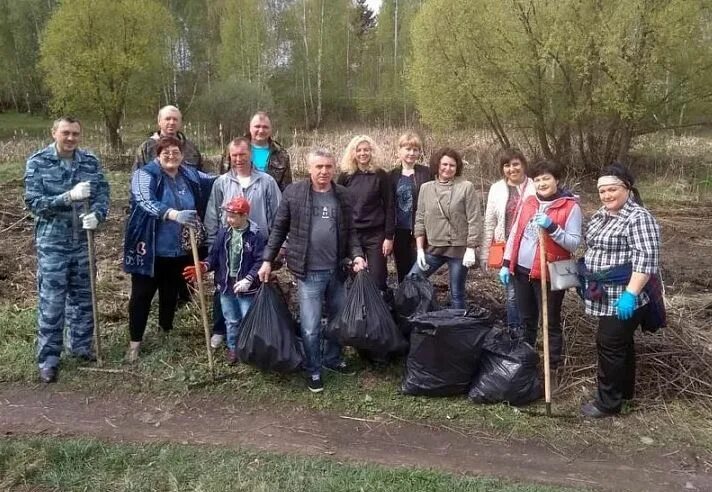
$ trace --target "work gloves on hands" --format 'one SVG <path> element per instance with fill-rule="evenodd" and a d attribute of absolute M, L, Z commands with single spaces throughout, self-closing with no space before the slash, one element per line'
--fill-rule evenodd
<path fill-rule="evenodd" d="M 476 265 L 477 260 L 474 248 L 466 248 L 462 263 L 466 268 L 470 268 Z"/>
<path fill-rule="evenodd" d="M 543 212 L 539 212 L 534 215 L 534 220 L 538 226 L 544 229 L 546 229 L 550 227 L 553 223 L 552 219 L 544 213 Z"/>
<path fill-rule="evenodd" d="M 178 211 L 172 210 L 173 215 L 172 219 L 181 224 L 192 228 L 197 229 L 200 225 L 200 221 L 196 210 L 184 210 Z"/>
<path fill-rule="evenodd" d="M 196 267 L 193 264 L 184 268 L 182 273 L 185 280 L 189 282 L 195 282 L 197 279 Z M 208 269 L 208 262 L 200 262 L 201 273 L 206 273 Z"/>
<path fill-rule="evenodd" d="M 95 230 L 98 226 L 99 222 L 98 218 L 95 213 L 91 213 L 79 215 L 82 220 L 82 228 L 86 230 Z"/>
<path fill-rule="evenodd" d="M 417 254 L 416 263 L 419 268 L 424 272 L 428 271 L 430 267 L 429 266 L 426 260 L 425 253 L 424 249 L 419 248 L 418 250 L 417 248 Z"/>
<path fill-rule="evenodd" d="M 234 293 L 237 294 L 243 293 L 248 291 L 251 286 L 252 282 L 250 279 L 245 278 L 239 281 L 234 284 Z"/>
<path fill-rule="evenodd" d="M 618 300 L 615 306 L 617 310 L 617 315 L 618 319 L 622 320 L 626 320 L 631 319 L 635 310 L 637 296 L 626 289 L 621 295 Z"/>
<path fill-rule="evenodd" d="M 500 270 L 498 275 L 500 280 L 502 284 L 506 286 L 509 283 L 511 274 L 508 267 L 503 266 Z"/>
<path fill-rule="evenodd" d="M 89 181 L 85 181 L 77 184 L 69 191 L 69 197 L 72 202 L 81 201 L 89 198 L 91 194 L 91 186 Z"/>

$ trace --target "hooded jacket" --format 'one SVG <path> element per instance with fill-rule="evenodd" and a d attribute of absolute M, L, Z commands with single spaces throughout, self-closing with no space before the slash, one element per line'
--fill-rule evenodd
<path fill-rule="evenodd" d="M 259 289 L 260 283 L 257 273 L 261 264 L 266 240 L 251 230 L 249 222 L 248 227 L 242 234 L 243 245 L 240 263 L 236 280 L 248 279 L 252 282 L 248 291 L 242 294 L 254 294 Z M 231 227 L 221 227 L 218 231 L 207 258 L 208 267 L 207 271 L 214 271 L 215 284 L 221 294 L 231 293 L 232 286 L 229 281 L 229 254 L 232 231 Z"/>

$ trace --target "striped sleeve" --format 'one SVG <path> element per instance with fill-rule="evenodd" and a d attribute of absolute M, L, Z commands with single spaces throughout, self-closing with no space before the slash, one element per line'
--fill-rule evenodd
<path fill-rule="evenodd" d="M 155 191 L 153 188 L 153 177 L 148 173 L 142 169 L 137 169 L 132 176 L 131 189 L 132 195 L 138 206 L 152 216 L 163 219 L 170 208 L 158 200 L 155 195 Z"/>

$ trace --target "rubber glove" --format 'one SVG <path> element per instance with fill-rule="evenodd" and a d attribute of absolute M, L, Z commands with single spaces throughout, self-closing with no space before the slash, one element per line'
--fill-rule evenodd
<path fill-rule="evenodd" d="M 179 223 L 186 226 L 194 228 L 198 228 L 199 224 L 199 219 L 196 210 L 181 210 L 176 212 L 174 220 Z"/>
<path fill-rule="evenodd" d="M 621 320 L 626 320 L 631 319 L 635 310 L 637 296 L 626 289 L 621 295 L 618 300 L 615 306 L 617 310 L 617 317 Z"/>
<path fill-rule="evenodd" d="M 470 268 L 476 265 L 477 260 L 474 248 L 466 248 L 466 250 L 463 258 L 462 263 L 466 268 Z"/>
<path fill-rule="evenodd" d="M 89 198 L 91 193 L 91 189 L 90 182 L 86 181 L 77 184 L 68 192 L 71 201 L 80 201 Z"/>
<path fill-rule="evenodd" d="M 182 274 L 185 280 L 191 282 L 195 282 L 197 279 L 196 268 L 193 264 L 189 266 L 186 266 L 183 270 Z M 208 262 L 200 262 L 201 273 L 206 273 L 208 268 Z"/>
<path fill-rule="evenodd" d="M 508 285 L 510 278 L 511 275 L 508 267 L 507 267 L 502 266 L 500 270 L 498 275 L 500 280 L 503 285 Z"/>
<path fill-rule="evenodd" d="M 424 249 L 419 249 L 418 248 L 417 253 L 416 265 L 424 272 L 428 271 L 430 267 L 429 266 L 426 260 L 425 253 Z"/>
<path fill-rule="evenodd" d="M 99 222 L 98 218 L 95 213 L 91 212 L 93 213 L 79 215 L 82 220 L 82 225 L 83 229 L 88 230 L 95 230 L 98 226 Z"/>
<path fill-rule="evenodd" d="M 239 281 L 234 284 L 234 289 L 235 294 L 243 293 L 248 291 L 252 284 L 252 280 L 246 278 Z"/>
<path fill-rule="evenodd" d="M 553 222 L 551 218 L 544 213 L 540 212 L 539 212 L 534 215 L 534 220 L 538 226 L 544 229 L 545 229 L 551 226 Z"/>

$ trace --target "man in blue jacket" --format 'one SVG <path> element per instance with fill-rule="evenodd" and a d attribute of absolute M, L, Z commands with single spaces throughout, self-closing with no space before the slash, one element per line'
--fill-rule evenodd
<path fill-rule="evenodd" d="M 52 130 L 53 143 L 32 155 L 27 162 L 24 176 L 26 205 L 35 218 L 35 241 L 37 253 L 37 283 L 39 300 L 38 311 L 37 358 L 40 380 L 46 384 L 57 380 L 60 358 L 64 343 L 65 313 L 69 330 L 66 345 L 72 355 L 88 361 L 96 360 L 93 348 L 93 320 L 86 230 L 95 230 L 99 223 L 106 221 L 109 204 L 109 186 L 97 156 L 78 147 L 81 139 L 81 123 L 74 118 L 62 117 L 55 121 Z"/>

